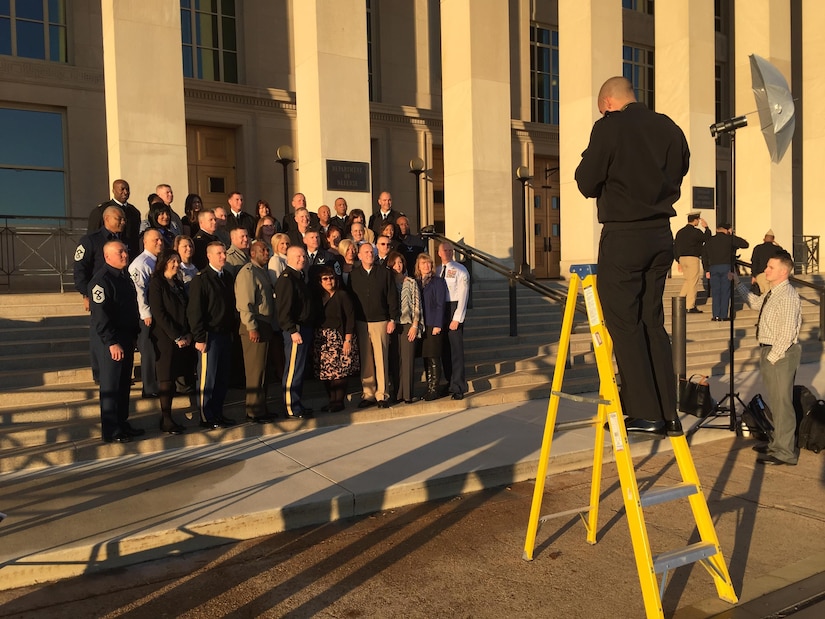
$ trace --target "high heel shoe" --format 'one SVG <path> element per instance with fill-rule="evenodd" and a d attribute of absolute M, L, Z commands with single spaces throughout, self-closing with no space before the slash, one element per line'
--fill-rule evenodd
<path fill-rule="evenodd" d="M 162 418 L 160 422 L 160 430 L 169 434 L 176 435 L 182 434 L 186 429 L 182 426 L 173 422 L 171 419 Z"/>

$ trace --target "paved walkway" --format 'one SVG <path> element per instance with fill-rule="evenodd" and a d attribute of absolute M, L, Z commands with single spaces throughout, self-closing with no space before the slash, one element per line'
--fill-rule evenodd
<path fill-rule="evenodd" d="M 0 526 L 0 588 L 7 589 L 120 566 L 291 529 L 535 478 L 547 403 L 544 399 L 472 408 L 463 411 L 308 430 L 189 449 L 0 475 L 0 510 L 9 516 Z M 593 429 L 577 423 L 595 416 L 594 406 L 562 400 L 549 473 L 591 466 L 593 454 Z M 823 467 L 798 467 L 788 490 L 789 502 L 798 494 L 823 493 Z M 802 365 L 796 380 L 825 396 L 825 364 Z M 762 389 L 756 372 L 738 375 L 736 387 L 745 402 Z M 632 446 L 634 458 L 669 449 L 669 441 L 642 440 Z M 702 429 L 690 439 L 693 445 L 731 436 L 726 430 Z M 713 377 L 711 384 L 713 396 L 720 398 L 728 391 L 727 377 Z M 825 501 L 818 501 L 817 516 L 825 521 Z M 817 571 L 808 567 L 796 577 L 807 577 Z M 785 584 L 776 579 L 765 586 L 778 588 Z M 682 417 L 686 428 L 697 420 L 692 417 Z"/>

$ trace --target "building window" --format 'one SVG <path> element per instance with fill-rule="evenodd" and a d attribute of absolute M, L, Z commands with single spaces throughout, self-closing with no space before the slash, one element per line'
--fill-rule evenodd
<path fill-rule="evenodd" d="M 181 12 L 183 71 L 185 77 L 232 83 L 238 83 L 238 56 L 236 26 L 236 0 L 180 0 Z"/>
<path fill-rule="evenodd" d="M 66 201 L 63 114 L 59 112 L 39 111 L 0 107 L 0 134 L 3 138 L 0 142 L 0 193 L 3 197 L 3 215 L 66 216 Z"/>
<path fill-rule="evenodd" d="M 531 117 L 532 122 L 559 125 L 559 64 L 558 31 L 546 28 L 533 24 L 530 31 L 531 45 Z"/>
<path fill-rule="evenodd" d="M 0 0 L 0 54 L 65 63 L 67 59 L 67 44 L 65 0 Z"/>
<path fill-rule="evenodd" d="M 624 9 L 640 12 L 649 15 L 654 15 L 654 0 L 622 0 L 622 5 Z"/>
<path fill-rule="evenodd" d="M 654 110 L 654 53 L 653 49 L 638 48 L 625 45 L 623 49 L 623 75 L 632 83 L 638 101 L 645 103 L 649 109 Z"/>

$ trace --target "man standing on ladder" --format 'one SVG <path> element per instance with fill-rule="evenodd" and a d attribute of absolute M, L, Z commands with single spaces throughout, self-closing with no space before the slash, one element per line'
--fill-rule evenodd
<path fill-rule="evenodd" d="M 597 284 L 606 326 L 612 339 L 621 381 L 622 409 L 628 417 L 625 421 L 628 432 L 675 436 L 683 434 L 677 411 L 675 378 L 670 340 L 664 326 L 663 294 L 667 275 L 673 261 L 673 240 L 669 219 L 676 214 L 673 205 L 680 197 L 680 187 L 689 165 L 689 149 L 683 132 L 669 117 L 649 110 L 637 100 L 631 83 L 623 77 L 612 77 L 602 85 L 598 98 L 598 110 L 604 116 L 595 123 L 575 176 L 580 192 L 587 197 L 596 198 L 598 219 L 603 225 L 599 247 Z"/>

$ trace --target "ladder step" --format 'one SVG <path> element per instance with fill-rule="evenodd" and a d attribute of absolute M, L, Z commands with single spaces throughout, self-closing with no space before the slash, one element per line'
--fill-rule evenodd
<path fill-rule="evenodd" d="M 590 511 L 590 506 L 588 505 L 583 507 L 567 510 L 546 515 L 540 518 L 540 522 L 542 523 L 555 518 L 563 517 L 578 514 L 585 513 Z"/>
<path fill-rule="evenodd" d="M 660 574 L 669 570 L 697 562 L 715 555 L 718 551 L 715 545 L 708 542 L 699 542 L 690 545 L 683 549 L 668 551 L 653 557 L 654 572 Z"/>
<path fill-rule="evenodd" d="M 610 406 L 611 401 L 598 398 L 587 397 L 573 394 L 569 394 L 558 391 L 551 391 L 551 395 L 561 398 L 573 401 L 593 404 Z"/>
<path fill-rule="evenodd" d="M 657 489 L 647 491 L 641 494 L 640 498 L 641 504 L 644 507 L 655 505 L 690 496 L 698 493 L 698 488 L 695 484 L 687 483 L 683 483 L 678 485 Z"/>

